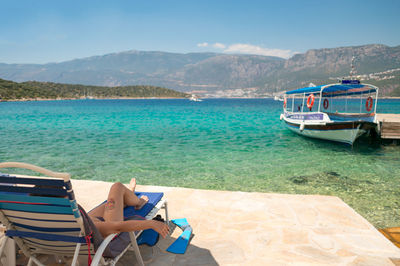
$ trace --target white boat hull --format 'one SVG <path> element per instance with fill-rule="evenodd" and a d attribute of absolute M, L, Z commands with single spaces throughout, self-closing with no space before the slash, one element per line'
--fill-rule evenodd
<path fill-rule="evenodd" d="M 281 119 L 285 121 L 286 126 L 292 131 L 298 134 L 308 137 L 321 139 L 345 143 L 352 145 L 357 138 L 366 133 L 371 129 L 375 128 L 375 123 L 359 119 L 351 121 L 334 121 L 330 120 L 326 113 L 310 113 L 308 114 L 286 113 L 281 115 Z"/>
<path fill-rule="evenodd" d="M 368 84 L 361 84 L 359 80 L 343 80 L 339 83 L 315 86 L 311 84 L 307 87 L 285 92 L 285 99 L 283 107 L 284 112 L 281 116 L 281 120 L 284 120 L 289 129 L 296 133 L 307 137 L 316 138 L 345 143 L 352 145 L 357 138 L 371 130 L 376 130 L 377 126 L 375 117 L 378 95 L 378 87 Z M 291 95 L 291 104 L 287 104 L 287 100 L 289 95 Z M 371 93 L 375 94 L 375 108 L 373 98 L 371 97 Z M 369 96 L 365 100 L 361 99 L 363 94 Z M 319 97 L 318 101 L 314 106 L 315 97 Z M 337 102 L 332 100 L 335 96 L 339 99 Z M 353 105 L 359 102 L 359 106 Z M 316 111 L 312 111 L 313 105 Z"/>
<path fill-rule="evenodd" d="M 296 133 L 307 137 L 327 140 L 331 141 L 340 142 L 352 145 L 356 139 L 368 131 L 360 128 L 350 129 L 323 130 L 311 129 L 306 129 L 300 130 L 300 125 L 299 127 L 295 127 L 287 124 L 287 127 L 292 131 Z"/>

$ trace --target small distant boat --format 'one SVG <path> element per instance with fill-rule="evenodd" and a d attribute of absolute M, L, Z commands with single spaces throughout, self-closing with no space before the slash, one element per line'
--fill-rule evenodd
<path fill-rule="evenodd" d="M 377 106 L 378 90 L 376 86 L 368 84 L 363 84 L 358 80 L 343 80 L 339 83 L 302 88 L 286 92 L 283 104 L 283 112 L 280 117 L 289 129 L 301 135 L 310 137 L 345 143 L 352 145 L 358 137 L 376 128 L 376 122 L 375 115 Z M 312 111 L 314 107 L 317 111 Z"/>
<path fill-rule="evenodd" d="M 85 93 L 84 99 L 87 100 L 91 100 L 95 99 L 90 93 L 89 89 L 87 89 L 86 88 Z"/>
<path fill-rule="evenodd" d="M 193 93 L 189 99 L 190 101 L 201 102 L 202 100 L 195 95 Z"/>
<path fill-rule="evenodd" d="M 282 97 L 278 96 L 274 96 L 274 100 L 277 101 L 283 101 L 284 99 Z"/>

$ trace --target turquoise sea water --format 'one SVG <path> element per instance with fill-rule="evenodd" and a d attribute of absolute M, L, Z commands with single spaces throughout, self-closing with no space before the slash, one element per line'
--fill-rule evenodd
<path fill-rule="evenodd" d="M 85 179 L 128 182 L 131 177 L 136 177 L 139 183 L 166 186 L 178 186 L 208 189 L 290 193 L 335 195 L 340 197 L 376 226 L 400 226 L 400 146 L 371 144 L 368 139 L 359 139 L 353 148 L 345 145 L 301 137 L 289 131 L 279 119 L 282 102 L 265 99 L 206 99 L 202 102 L 192 102 L 183 99 L 165 100 L 89 100 L 22 102 L 0 102 L 0 161 L 18 161 L 30 163 L 57 171 L 70 172 L 74 178 Z M 378 108 L 379 113 L 400 113 L 400 100 L 380 100 Z"/>

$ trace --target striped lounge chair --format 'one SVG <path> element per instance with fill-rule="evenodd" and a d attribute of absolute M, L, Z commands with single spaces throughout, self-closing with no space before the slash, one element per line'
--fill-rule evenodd
<path fill-rule="evenodd" d="M 140 265 L 144 265 L 137 243 L 137 239 L 141 232 L 130 232 L 126 245 L 120 253 L 112 257 L 104 257 L 110 247 L 120 235 L 112 234 L 101 240 L 101 244 L 94 247 L 96 241 L 92 237 L 101 236 L 99 232 L 88 232 L 92 230 L 98 230 L 94 226 L 90 226 L 91 222 L 86 213 L 77 203 L 73 192 L 69 174 L 53 172 L 33 165 L 22 163 L 9 162 L 0 164 L 0 168 L 22 168 L 32 170 L 45 175 L 49 177 L 28 176 L 0 174 L 0 221 L 6 228 L 6 239 L 0 247 L 0 258 L 6 242 L 11 238 L 29 260 L 28 266 L 33 264 L 43 265 L 37 257 L 42 254 L 55 255 L 59 258 L 72 258 L 72 265 L 76 265 L 79 256 L 87 256 L 92 265 L 115 265 L 125 252 L 129 249 L 133 249 Z M 161 208 L 165 209 L 166 218 L 168 223 L 167 201 L 162 199 L 163 193 L 149 193 L 150 201 L 141 210 L 140 215 L 151 220 Z M 125 213 L 134 214 L 135 210 L 131 207 L 124 210 Z"/>

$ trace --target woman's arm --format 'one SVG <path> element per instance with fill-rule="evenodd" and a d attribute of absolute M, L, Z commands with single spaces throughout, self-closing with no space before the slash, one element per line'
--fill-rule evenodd
<path fill-rule="evenodd" d="M 169 232 L 169 228 L 165 223 L 153 220 L 129 220 L 127 221 L 94 221 L 95 226 L 99 229 L 100 233 L 105 237 L 113 233 L 127 232 L 144 230 L 148 229 L 152 229 L 159 233 L 164 239 Z"/>

